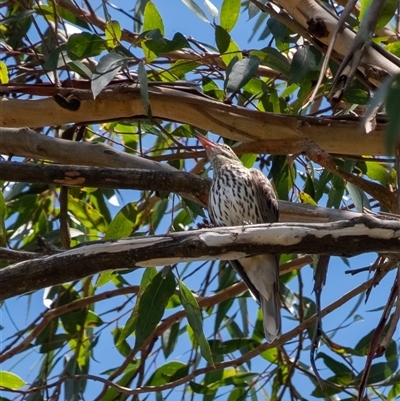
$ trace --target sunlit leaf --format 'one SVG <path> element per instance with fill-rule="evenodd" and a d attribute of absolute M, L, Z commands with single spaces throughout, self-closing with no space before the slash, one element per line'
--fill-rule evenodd
<path fill-rule="evenodd" d="M 240 10 L 241 0 L 223 0 L 221 8 L 220 22 L 222 27 L 228 32 L 232 30 L 236 24 L 239 16 Z"/>
<path fill-rule="evenodd" d="M 25 386 L 26 382 L 23 380 L 17 375 L 13 373 L 5 371 L 0 371 L 0 387 L 3 387 L 7 389 L 17 390 Z"/>
<path fill-rule="evenodd" d="M 111 48 L 118 46 L 122 36 L 122 32 L 121 27 L 118 21 L 114 20 L 110 21 L 107 21 L 105 29 L 105 34 L 107 41 L 108 46 Z"/>
<path fill-rule="evenodd" d="M 124 207 L 120 209 L 111 222 L 105 234 L 104 238 L 105 240 L 118 239 L 123 238 L 129 236 L 132 232 L 135 225 L 138 212 L 137 208 L 136 203 L 127 203 Z"/>
<path fill-rule="evenodd" d="M 0 61 L 0 83 L 5 84 L 7 84 L 9 80 L 8 74 L 8 70 L 6 64 L 2 61 Z"/>

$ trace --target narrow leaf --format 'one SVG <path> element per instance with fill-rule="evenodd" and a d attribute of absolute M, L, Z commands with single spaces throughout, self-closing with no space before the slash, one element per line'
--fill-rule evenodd
<path fill-rule="evenodd" d="M 138 66 L 138 77 L 140 85 L 140 90 L 142 102 L 146 113 L 149 118 L 152 116 L 151 111 L 148 92 L 148 83 L 147 72 L 145 68 L 144 63 L 141 61 Z"/>
<path fill-rule="evenodd" d="M 192 0 L 181 0 L 193 13 L 205 22 L 210 22 L 205 14 L 201 8 Z"/>
<path fill-rule="evenodd" d="M 159 272 L 153 279 L 144 292 L 139 301 L 138 310 L 138 315 L 136 327 L 136 339 L 134 348 L 138 349 L 153 331 L 162 318 L 169 299 L 174 293 L 176 285 L 174 275 L 170 272 L 163 278 L 163 272 Z"/>
<path fill-rule="evenodd" d="M 204 0 L 204 3 L 210 13 L 213 18 L 213 19 L 217 18 L 219 13 L 217 7 L 209 0 Z"/>
<path fill-rule="evenodd" d="M 197 301 L 189 289 L 185 285 L 180 279 L 179 281 L 179 296 L 182 304 L 185 310 L 187 315 L 187 319 L 192 329 L 200 347 L 201 354 L 206 360 L 209 364 L 214 365 L 211 350 L 208 342 L 204 334 L 203 329 L 203 320 L 201 312 Z"/>
<path fill-rule="evenodd" d="M 358 212 L 363 213 L 364 209 L 365 208 L 370 210 L 371 208 L 370 204 L 367 197 L 366 197 L 365 193 L 356 186 L 350 183 L 346 183 L 346 189 L 347 189 L 351 197 Z"/>

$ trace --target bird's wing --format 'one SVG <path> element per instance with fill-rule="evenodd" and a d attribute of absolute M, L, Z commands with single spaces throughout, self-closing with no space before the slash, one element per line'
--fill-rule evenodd
<path fill-rule="evenodd" d="M 254 298 L 260 303 L 261 303 L 261 299 L 260 294 L 259 292 L 246 273 L 243 266 L 239 260 L 230 260 L 229 262 L 233 268 L 245 283 L 253 297 Z"/>
<path fill-rule="evenodd" d="M 250 169 L 251 178 L 251 182 L 255 191 L 256 195 L 256 201 L 259 206 L 263 220 L 262 222 L 252 222 L 255 223 L 271 223 L 279 221 L 279 214 L 277 197 L 271 184 L 261 171 L 256 169 Z"/>

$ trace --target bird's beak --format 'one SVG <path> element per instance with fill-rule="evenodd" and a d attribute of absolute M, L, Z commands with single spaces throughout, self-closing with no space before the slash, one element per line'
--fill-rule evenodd
<path fill-rule="evenodd" d="M 216 146 L 216 144 L 209 139 L 203 135 L 196 131 L 194 132 L 194 136 L 198 139 L 201 144 L 206 150 L 211 148 L 215 148 Z"/>

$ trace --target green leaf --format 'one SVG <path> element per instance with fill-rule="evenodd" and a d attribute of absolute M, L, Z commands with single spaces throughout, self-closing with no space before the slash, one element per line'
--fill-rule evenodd
<path fill-rule="evenodd" d="M 181 0 L 193 13 L 205 22 L 210 22 L 205 14 L 201 8 L 192 0 Z"/>
<path fill-rule="evenodd" d="M 255 50 L 250 52 L 250 55 L 254 55 L 260 58 L 261 64 L 265 65 L 273 69 L 278 71 L 286 77 L 290 77 L 289 76 L 291 65 L 286 57 L 281 54 L 277 49 L 271 47 L 267 47 L 259 51 Z"/>
<path fill-rule="evenodd" d="M 91 229 L 95 229 L 101 232 L 106 232 L 106 228 L 108 225 L 103 215 L 91 204 L 85 201 L 74 198 L 71 194 L 68 197 L 68 208 L 74 215 L 84 227 Z"/>
<path fill-rule="evenodd" d="M 228 49 L 231 41 L 231 37 L 227 31 L 222 27 L 220 25 L 216 25 L 215 28 L 215 39 L 218 49 L 221 54 L 225 53 Z"/>
<path fill-rule="evenodd" d="M 144 32 L 158 30 L 163 38 L 165 34 L 163 21 L 161 16 L 153 2 L 149 1 L 146 4 L 144 11 L 144 15 L 142 31 Z M 144 52 L 147 61 L 151 62 L 158 56 L 147 46 L 146 41 L 142 41 L 141 46 Z"/>
<path fill-rule="evenodd" d="M 6 84 L 9 82 L 8 71 L 6 64 L 4 62 L 0 61 L 0 83 L 2 84 Z"/>
<path fill-rule="evenodd" d="M 174 276 L 170 271 L 164 276 L 163 270 L 154 277 L 143 293 L 138 302 L 138 314 L 136 328 L 136 337 L 134 349 L 138 349 L 154 330 L 161 319 L 163 315 L 169 299 L 174 293 L 176 285 Z"/>
<path fill-rule="evenodd" d="M 239 14 L 240 12 L 241 0 L 224 0 L 221 7 L 220 22 L 221 26 L 228 32 L 232 30 L 236 24 L 238 20 Z"/>
<path fill-rule="evenodd" d="M 191 214 L 191 217 L 193 221 L 194 221 L 197 216 L 200 216 L 205 218 L 206 216 L 202 207 L 197 203 L 184 198 L 182 198 L 182 203 L 183 203 L 185 207 L 187 207 L 189 214 Z"/>
<path fill-rule="evenodd" d="M 214 365 L 211 350 L 209 344 L 206 339 L 203 330 L 203 320 L 201 312 L 199 307 L 197 301 L 191 292 L 181 280 L 179 280 L 179 296 L 182 304 L 186 312 L 188 322 L 192 329 L 200 347 L 201 354 L 204 358 L 210 365 Z"/>
<path fill-rule="evenodd" d="M 124 369 L 122 378 L 116 382 L 120 386 L 124 387 L 128 387 L 132 384 L 132 379 L 137 369 L 140 364 L 140 359 L 137 359 L 133 362 L 129 363 L 129 365 Z M 109 387 L 105 395 L 104 394 L 101 398 L 102 401 L 113 401 L 127 399 L 121 396 L 121 392 L 117 389 L 113 387 Z"/>
<path fill-rule="evenodd" d="M 20 377 L 13 373 L 5 371 L 0 371 L 0 387 L 3 387 L 7 389 L 17 390 L 25 386 L 26 382 L 20 378 Z"/>
<path fill-rule="evenodd" d="M 293 58 L 292 62 L 290 66 L 289 79 L 290 77 L 290 83 L 300 83 L 304 79 L 307 74 L 315 68 L 317 64 L 316 61 L 315 54 L 311 51 L 309 46 L 305 46 L 298 49 Z"/>
<path fill-rule="evenodd" d="M 114 344 L 116 348 L 120 353 L 122 356 L 127 357 L 131 351 L 131 349 L 126 339 L 121 340 L 122 337 L 123 339 L 123 334 L 121 328 L 117 327 L 115 327 L 112 331 L 113 338 Z"/>
<path fill-rule="evenodd" d="M 176 380 L 180 379 L 188 374 L 189 365 L 176 361 L 172 361 L 174 362 L 169 362 L 163 365 L 156 370 L 146 384 L 146 386 L 158 386 L 169 383 Z"/>
<path fill-rule="evenodd" d="M 214 334 L 216 334 L 220 329 L 221 324 L 226 317 L 227 317 L 227 313 L 231 307 L 234 300 L 233 298 L 223 301 L 217 305 L 217 311 L 215 319 L 214 328 Z"/>
<path fill-rule="evenodd" d="M 243 164 L 246 168 L 252 168 L 257 158 L 257 154 L 242 154 L 240 157 L 240 159 Z"/>
<path fill-rule="evenodd" d="M 396 371 L 398 365 L 398 361 L 396 360 L 394 361 L 377 363 L 371 366 L 370 372 L 368 377 L 367 384 L 370 385 L 376 383 L 382 382 L 391 377 Z M 359 383 L 363 372 L 360 372 L 358 376 L 354 379 L 353 383 Z"/>
<path fill-rule="evenodd" d="M 138 213 L 137 206 L 136 202 L 131 202 L 122 207 L 115 216 L 109 225 L 106 233 L 103 238 L 105 240 L 111 240 L 123 238 L 128 237 L 132 232 L 135 226 Z"/>
<path fill-rule="evenodd" d="M 112 20 L 113 21 L 108 21 L 106 24 L 105 31 L 105 35 L 107 40 L 107 44 L 110 48 L 114 48 L 120 44 L 120 41 L 122 36 L 122 32 L 121 27 L 118 21 Z"/>
<path fill-rule="evenodd" d="M 317 206 L 317 204 L 313 198 L 307 193 L 299 190 L 298 193 L 299 198 L 302 204 L 308 204 L 312 205 Z"/>
<path fill-rule="evenodd" d="M 117 74 L 126 64 L 128 60 L 128 58 L 114 51 L 112 51 L 100 59 L 92 78 L 91 87 L 94 99 L 98 96 L 98 95 L 104 88 Z"/>
<path fill-rule="evenodd" d="M 152 116 L 149 98 L 148 91 L 148 81 L 147 74 L 143 61 L 140 61 L 138 67 L 138 77 L 140 85 L 140 88 L 141 98 L 145 111 L 147 115 L 151 120 Z"/>
<path fill-rule="evenodd" d="M 185 48 L 191 48 L 190 44 L 187 39 L 184 35 L 178 32 L 174 36 L 172 40 L 170 40 L 163 38 L 163 40 L 147 40 L 145 43 L 146 47 L 157 55 L 164 53 L 172 52 L 178 50 Z M 186 60 L 178 60 L 179 62 L 189 64 Z"/>
<path fill-rule="evenodd" d="M 400 57 L 400 43 L 399 41 L 395 41 L 397 42 L 390 43 L 385 46 L 384 47 L 385 50 L 397 56 L 398 57 Z"/>
<path fill-rule="evenodd" d="M 267 26 L 274 37 L 277 41 L 283 42 L 285 41 L 286 35 L 288 29 L 286 25 L 285 25 L 274 17 L 270 17 L 267 21 Z"/>
<path fill-rule="evenodd" d="M 375 28 L 375 31 L 382 29 L 394 16 L 398 6 L 398 0 L 385 0 L 381 13 L 378 19 L 377 24 Z M 368 14 L 369 9 L 373 0 L 361 0 L 361 5 L 359 19 L 362 22 Z"/>
<path fill-rule="evenodd" d="M 224 97 L 224 93 L 222 89 L 217 85 L 215 81 L 208 77 L 204 77 L 203 76 L 202 81 L 203 92 L 209 96 L 215 98 L 219 100 L 223 100 Z"/>
<path fill-rule="evenodd" d="M 377 181 L 386 186 L 395 184 L 395 177 L 391 174 L 392 170 L 394 172 L 396 171 L 389 165 L 383 164 L 379 162 L 374 162 L 367 161 L 365 164 L 367 168 L 366 175 L 371 179 Z"/>
<path fill-rule="evenodd" d="M 61 348 L 71 339 L 70 335 L 62 333 L 60 334 L 55 334 L 52 338 L 51 336 L 50 342 L 43 343 L 40 347 L 39 350 L 40 353 L 45 354 L 49 353 L 51 351 Z"/>
<path fill-rule="evenodd" d="M 349 367 L 342 363 L 337 361 L 323 352 L 319 352 L 317 358 L 318 359 L 323 359 L 323 360 L 325 364 L 331 371 L 337 375 L 349 375 L 349 377 L 352 377 L 353 373 L 351 369 Z"/>
<path fill-rule="evenodd" d="M 120 335 L 118 339 L 117 345 L 121 345 L 124 340 L 131 334 L 135 331 L 138 317 L 138 313 L 139 303 L 141 297 L 145 290 L 152 280 L 157 274 L 157 268 L 146 268 L 142 276 L 141 283 L 140 282 L 139 292 L 137 295 L 137 301 L 125 325 L 122 329 Z"/>
<path fill-rule="evenodd" d="M 222 355 L 230 353 L 246 348 L 253 348 L 259 345 L 259 341 L 254 339 L 246 338 L 236 338 L 229 340 L 225 341 L 215 340 L 210 340 L 209 343 L 213 355 Z"/>
<path fill-rule="evenodd" d="M 400 398 L 400 383 L 394 385 L 393 386 L 390 390 L 388 394 L 388 396 L 387 401 L 393 401 Z"/>
<path fill-rule="evenodd" d="M 218 49 L 221 54 L 221 58 L 227 67 L 233 59 L 237 58 L 241 60 L 243 57 L 239 47 L 232 39 L 225 29 L 218 25 L 215 25 L 215 38 Z"/>
<path fill-rule="evenodd" d="M 162 335 L 162 347 L 165 358 L 169 358 L 167 357 L 172 353 L 176 346 L 179 334 L 179 329 L 180 323 L 178 322 L 176 323 L 175 323 L 166 330 Z"/>
<path fill-rule="evenodd" d="M 230 66 L 229 75 L 227 70 L 227 76 L 225 80 L 225 89 L 230 92 L 236 92 L 246 84 L 253 76 L 256 72 L 258 68 L 259 64 L 259 58 L 255 56 L 251 56 L 235 62 L 234 59 Z"/>
<path fill-rule="evenodd" d="M 370 204 L 367 197 L 366 197 L 365 193 L 356 186 L 348 182 L 346 185 L 346 189 L 347 189 L 353 201 L 357 211 L 362 214 L 365 208 L 370 210 L 371 208 Z"/>
<path fill-rule="evenodd" d="M 144 19 L 143 20 L 143 24 L 142 31 L 144 32 L 155 29 L 159 29 L 161 33 L 162 37 L 163 36 L 165 35 L 164 26 L 161 14 L 160 14 L 155 5 L 152 1 L 148 1 L 146 4 L 143 15 Z"/>
<path fill-rule="evenodd" d="M 106 48 L 106 41 L 97 35 L 84 32 L 79 34 L 74 34 L 70 36 L 66 45 L 66 50 L 69 57 L 73 60 L 81 60 L 85 58 L 99 56 Z"/>

